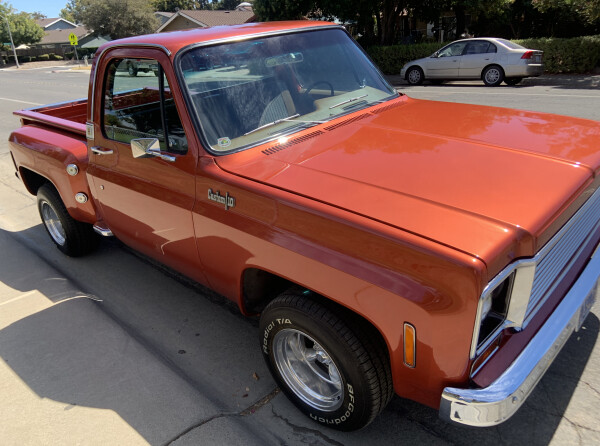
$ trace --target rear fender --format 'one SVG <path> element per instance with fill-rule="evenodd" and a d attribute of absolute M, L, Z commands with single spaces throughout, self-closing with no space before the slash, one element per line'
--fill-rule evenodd
<path fill-rule="evenodd" d="M 93 224 L 98 220 L 95 207 L 92 200 L 85 173 L 88 164 L 87 145 L 85 139 L 68 133 L 53 129 L 52 130 L 31 125 L 27 125 L 12 133 L 9 138 L 9 145 L 20 177 L 31 194 L 36 195 L 39 187 L 46 181 L 52 183 L 59 193 L 70 215 L 76 220 Z M 76 202 L 75 195 L 80 193 L 89 198 L 83 203 Z M 67 168 L 70 164 L 77 167 L 77 173 L 73 175 L 67 174 Z"/>

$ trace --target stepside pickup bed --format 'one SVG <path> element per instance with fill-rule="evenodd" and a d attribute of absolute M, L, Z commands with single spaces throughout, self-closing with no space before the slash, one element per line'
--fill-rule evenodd
<path fill-rule="evenodd" d="M 223 27 L 129 38 L 100 47 L 91 72 L 89 99 L 17 112 L 24 125 L 9 137 L 17 174 L 31 193 L 37 195 L 41 217 L 54 243 L 68 255 L 82 255 L 94 249 L 97 233 L 114 237 L 234 300 L 244 314 L 261 314 L 259 346 L 278 384 L 302 411 L 319 423 L 350 431 L 365 426 L 383 409 L 394 393 L 440 409 L 442 419 L 482 427 L 506 421 L 521 405 L 572 332 L 580 327 L 597 295 L 600 270 L 600 124 L 596 122 L 514 110 L 414 100 L 395 91 L 341 27 L 328 23 L 292 22 Z M 126 68 L 131 60 L 146 62 L 158 71 L 130 76 Z"/>

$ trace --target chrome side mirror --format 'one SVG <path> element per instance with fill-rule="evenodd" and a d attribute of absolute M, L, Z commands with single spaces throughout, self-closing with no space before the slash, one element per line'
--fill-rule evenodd
<path fill-rule="evenodd" d="M 176 159 L 176 157 L 163 153 L 160 149 L 159 139 L 155 138 L 138 138 L 130 140 L 130 143 L 132 151 L 133 158 L 145 158 L 151 156 L 160 158 L 165 161 L 174 162 Z"/>

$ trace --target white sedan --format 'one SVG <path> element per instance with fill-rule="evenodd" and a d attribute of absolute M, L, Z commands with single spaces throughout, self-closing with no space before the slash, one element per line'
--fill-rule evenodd
<path fill-rule="evenodd" d="M 513 42 L 504 39 L 494 38 L 472 38 L 453 42 L 437 51 L 429 57 L 412 61 L 405 64 L 401 71 L 401 77 L 405 79 L 412 85 L 419 85 L 425 80 L 429 80 L 435 83 L 440 83 L 446 80 L 482 79 L 486 86 L 497 86 L 504 82 L 509 85 L 516 85 L 525 77 L 540 76 L 543 72 L 542 51 L 527 49 Z"/>

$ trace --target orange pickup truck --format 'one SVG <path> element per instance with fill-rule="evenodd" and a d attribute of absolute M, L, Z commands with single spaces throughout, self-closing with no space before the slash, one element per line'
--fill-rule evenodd
<path fill-rule="evenodd" d="M 361 429 L 382 411 L 394 393 L 438 409 L 445 421 L 485 427 L 505 421 L 520 407 L 572 332 L 580 328 L 599 292 L 600 258 L 600 123 L 593 121 L 497 108 L 414 100 L 394 90 L 347 32 L 336 24 L 307 21 L 241 25 L 136 37 L 110 42 L 99 49 L 92 68 L 88 99 L 18 111 L 23 126 L 10 135 L 10 148 L 18 177 L 37 198 L 41 218 L 53 242 L 68 256 L 90 253 L 101 236 L 111 236 L 237 302 L 242 313 L 261 316 L 257 355 L 261 351 L 277 383 L 299 409 L 318 423 L 343 430 Z M 130 76 L 126 68 L 131 60 L 146 61 L 158 71 Z"/>

